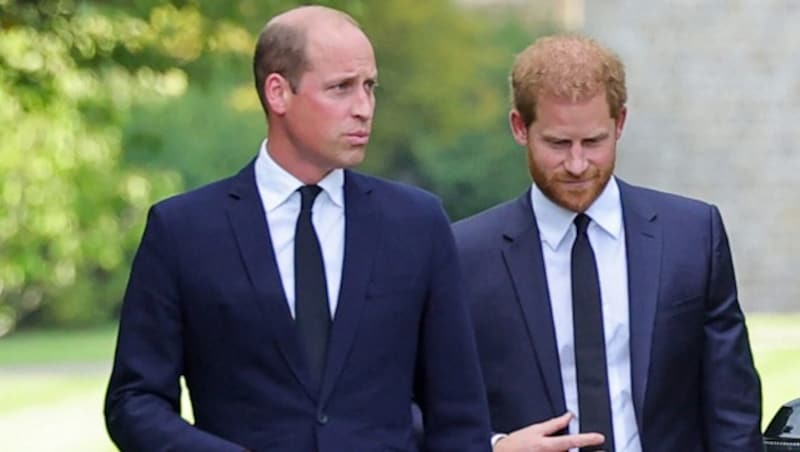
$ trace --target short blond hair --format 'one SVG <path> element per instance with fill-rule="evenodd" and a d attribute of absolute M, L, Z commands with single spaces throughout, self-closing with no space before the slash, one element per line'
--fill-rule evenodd
<path fill-rule="evenodd" d="M 542 94 L 573 101 L 586 100 L 604 91 L 606 95 L 611 117 L 617 120 L 627 100 L 624 66 L 619 57 L 611 51 L 592 39 L 577 35 L 558 35 L 539 38 L 516 57 L 510 77 L 513 105 L 520 114 L 526 126 L 530 126 L 536 119 L 537 100 Z"/>

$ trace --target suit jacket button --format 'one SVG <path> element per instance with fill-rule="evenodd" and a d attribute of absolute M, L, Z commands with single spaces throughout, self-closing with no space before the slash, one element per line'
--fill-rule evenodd
<path fill-rule="evenodd" d="M 327 415 L 323 413 L 320 413 L 317 419 L 319 424 L 323 425 L 327 424 L 327 423 L 329 419 Z"/>

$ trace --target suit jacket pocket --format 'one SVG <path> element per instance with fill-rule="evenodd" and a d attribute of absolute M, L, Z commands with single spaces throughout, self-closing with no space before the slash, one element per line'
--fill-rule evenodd
<path fill-rule="evenodd" d="M 702 326 L 703 320 L 703 313 L 705 306 L 705 296 L 700 295 L 659 304 L 655 322 L 660 325 L 669 327 L 688 328 L 692 326 Z"/>

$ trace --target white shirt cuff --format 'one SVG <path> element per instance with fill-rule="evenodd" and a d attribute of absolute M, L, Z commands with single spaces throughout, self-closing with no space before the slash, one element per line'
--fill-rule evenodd
<path fill-rule="evenodd" d="M 498 433 L 496 433 L 492 435 L 491 440 L 491 446 L 494 448 L 498 441 L 507 437 L 508 437 L 508 434 Z"/>

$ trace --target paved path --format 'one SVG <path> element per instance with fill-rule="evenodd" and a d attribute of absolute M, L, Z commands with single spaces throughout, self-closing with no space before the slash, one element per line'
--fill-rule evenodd
<path fill-rule="evenodd" d="M 117 450 L 106 433 L 102 410 L 105 387 L 110 370 L 110 362 L 91 362 L 87 363 L 67 363 L 36 365 L 0 366 L 0 397 L 13 397 L 15 393 L 14 385 L 23 382 L 24 388 L 17 386 L 15 394 L 24 394 L 43 388 L 42 395 L 29 405 L 0 412 L 0 452 L 112 452 Z M 59 380 L 73 381 L 77 380 L 85 382 L 77 384 L 77 390 L 70 389 L 69 393 L 50 400 L 46 387 L 50 381 L 60 385 Z M 186 408 L 190 406 L 187 393 L 184 386 L 182 405 Z M 191 420 L 191 414 L 187 412 L 187 418 Z M 81 384 L 86 386 L 84 391 Z"/>
<path fill-rule="evenodd" d="M 57 403 L 20 409 L 0 416 L 0 438 L 3 438 L 0 450 L 11 452 L 21 451 L 40 452 L 110 452 L 116 450 L 106 434 L 102 417 L 102 407 L 103 387 L 90 392 L 68 398 Z"/>
<path fill-rule="evenodd" d="M 33 404 L 9 411 L 0 413 L 0 451 L 63 452 L 108 452 L 116 450 L 106 434 L 102 414 L 102 403 L 104 392 L 104 381 L 109 372 L 110 364 L 106 362 L 89 362 L 91 363 L 4 366 L 0 368 L 0 379 L 13 386 L 17 382 L 27 382 L 23 393 L 42 387 L 43 393 L 48 394 L 46 386 L 49 381 L 97 380 L 97 384 L 92 383 L 83 390 L 78 390 L 52 400 L 36 400 Z M 4 387 L 0 392 L 12 396 L 14 388 Z"/>

